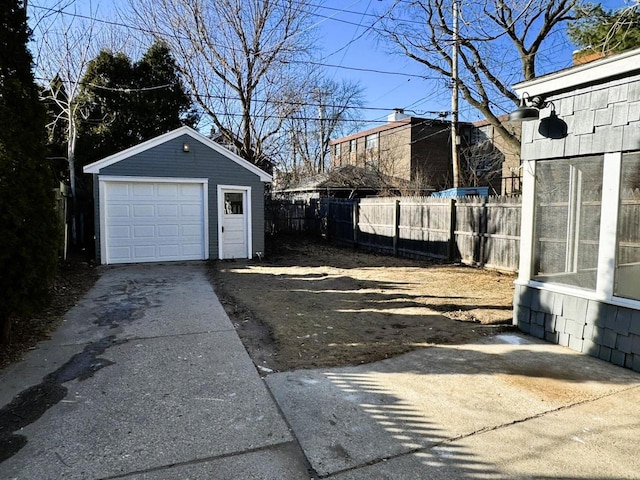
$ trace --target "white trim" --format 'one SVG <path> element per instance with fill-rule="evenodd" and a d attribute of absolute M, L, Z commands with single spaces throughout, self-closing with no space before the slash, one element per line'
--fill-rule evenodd
<path fill-rule="evenodd" d="M 569 285 L 557 284 L 532 280 L 533 246 L 531 241 L 521 241 L 519 275 L 514 284 L 566 295 L 583 298 L 626 308 L 640 310 L 640 300 L 637 300 L 614 296 L 615 262 L 617 251 L 617 245 L 620 185 L 623 156 L 622 152 L 604 153 L 602 188 L 601 215 L 598 250 L 597 281 L 595 290 L 586 289 Z M 523 162 L 523 192 L 521 234 L 521 239 L 533 237 L 535 194 L 528 189 L 535 183 L 535 169 L 536 161 Z M 527 164 L 531 165 L 533 170 L 528 169 Z"/>
<path fill-rule="evenodd" d="M 209 178 L 194 178 L 172 177 L 156 177 L 134 176 L 121 176 L 99 175 L 98 177 L 99 181 L 133 183 L 137 182 L 144 183 L 209 183 Z"/>
<path fill-rule="evenodd" d="M 598 257 L 596 291 L 598 296 L 603 299 L 609 299 L 613 297 L 615 270 L 615 261 L 612 266 L 611 260 L 616 259 L 617 241 L 617 227 L 619 212 L 620 181 L 622 158 L 622 152 L 604 154 L 601 202 L 601 214 L 598 253 Z"/>
<path fill-rule="evenodd" d="M 250 259 L 253 258 L 252 251 L 252 227 L 253 223 L 252 212 L 252 196 L 251 198 L 252 188 L 248 186 L 228 185 L 217 185 L 217 189 L 218 229 L 218 259 L 226 259 L 223 255 L 222 226 L 222 221 L 224 209 L 223 191 L 228 191 L 241 192 L 244 194 L 246 219 L 246 245 L 247 249 L 246 254 L 246 258 Z"/>
<path fill-rule="evenodd" d="M 191 128 L 187 126 L 183 126 L 170 132 L 161 135 L 137 145 L 92 163 L 83 168 L 84 173 L 100 174 L 100 170 L 128 158 L 160 145 L 183 135 L 187 135 L 200 142 L 258 176 L 262 182 L 271 182 L 273 177 L 261 169 L 222 146 Z"/>
<path fill-rule="evenodd" d="M 573 89 L 581 85 L 597 83 L 613 76 L 620 76 L 636 71 L 640 71 L 640 48 L 619 54 L 611 56 L 582 65 L 567 69 L 513 85 L 514 89 L 519 97 L 526 91 L 530 97 L 541 95 L 547 95 L 569 89 Z"/>
<path fill-rule="evenodd" d="M 202 185 L 203 218 L 203 224 L 204 260 L 210 259 L 209 236 L 209 216 L 208 209 L 209 205 L 208 190 L 209 178 L 191 178 L 169 177 L 134 177 L 118 176 L 98 175 L 99 189 L 99 214 L 100 218 L 99 225 L 100 258 L 101 264 L 108 264 L 107 251 L 108 253 L 107 245 L 106 224 L 107 214 L 106 207 L 107 183 L 194 183 Z"/>
<path fill-rule="evenodd" d="M 520 255 L 518 272 L 520 281 L 527 281 L 531 278 L 532 274 L 534 231 L 535 209 L 535 192 L 536 170 L 536 162 L 532 161 L 522 160 L 522 182 L 521 213 Z"/>

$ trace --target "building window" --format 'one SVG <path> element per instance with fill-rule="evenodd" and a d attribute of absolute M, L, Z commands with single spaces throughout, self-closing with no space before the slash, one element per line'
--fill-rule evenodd
<path fill-rule="evenodd" d="M 613 292 L 615 296 L 637 300 L 640 300 L 640 245 L 640 152 L 622 155 L 620 190 L 620 198 L 618 212 L 615 272 L 614 277 L 614 288 Z"/>
<path fill-rule="evenodd" d="M 370 134 L 365 137 L 365 149 L 369 151 L 370 150 L 372 150 L 377 149 L 378 145 L 378 134 Z"/>
<path fill-rule="evenodd" d="M 341 155 L 341 144 L 339 143 L 334 145 L 334 154 L 336 157 L 340 157 Z"/>
<path fill-rule="evenodd" d="M 350 153 L 356 153 L 357 151 L 357 139 L 352 139 L 351 141 L 350 139 L 349 149 Z"/>
<path fill-rule="evenodd" d="M 566 159 L 556 159 L 537 162 L 536 174 L 534 250 L 533 261 L 533 280 L 544 282 L 574 286 L 592 290 L 596 289 L 601 211 L 603 168 L 603 156 Z"/>

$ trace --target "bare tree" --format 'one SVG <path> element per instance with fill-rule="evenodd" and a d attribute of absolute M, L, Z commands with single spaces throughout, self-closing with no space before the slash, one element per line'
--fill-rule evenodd
<path fill-rule="evenodd" d="M 72 198 L 76 198 L 76 178 L 75 157 L 79 123 L 82 118 L 82 103 L 80 99 L 81 81 L 88 63 L 99 50 L 95 40 L 99 34 L 95 22 L 86 18 L 64 15 L 61 10 L 53 16 L 49 10 L 35 10 L 36 14 L 42 13 L 42 17 L 37 19 L 34 31 L 36 58 L 35 64 L 36 74 L 43 87 L 41 99 L 53 105 L 57 114 L 47 126 L 51 136 L 63 137 L 67 147 L 66 160 L 68 165 L 69 183 Z"/>
<path fill-rule="evenodd" d="M 140 27 L 168 45 L 173 52 L 179 67 L 196 101 L 211 119 L 214 127 L 227 143 L 235 145 L 242 157 L 262 167 L 268 167 L 272 153 L 268 142 L 280 132 L 283 121 L 293 108 L 278 101 L 296 78 L 293 65 L 309 53 L 308 26 L 312 10 L 307 0 L 130 0 L 130 6 Z"/>
<path fill-rule="evenodd" d="M 290 158 L 291 162 L 284 160 L 286 169 L 306 175 L 324 172 L 327 168 L 327 161 L 329 153 L 329 141 L 337 136 L 342 136 L 351 132 L 358 127 L 357 117 L 358 109 L 363 104 L 362 93 L 364 89 L 356 82 L 346 80 L 338 81 L 326 79 L 321 79 L 304 94 L 297 97 L 302 99 L 295 111 L 289 114 L 284 126 L 285 130 L 288 134 L 290 148 L 285 150 Z"/>
<path fill-rule="evenodd" d="M 461 157 L 460 184 L 464 186 L 474 187 L 490 185 L 492 181 L 502 176 L 502 167 L 505 156 L 490 140 L 485 140 L 468 147 L 462 150 Z"/>
<path fill-rule="evenodd" d="M 457 84 L 466 102 L 478 110 L 496 129 L 506 142 L 519 151 L 519 139 L 499 121 L 501 106 L 504 113 L 519 101 L 509 86 L 519 80 L 530 80 L 536 76 L 536 62 L 544 42 L 564 22 L 573 18 L 572 11 L 578 0 L 464 0 L 418 0 L 409 2 L 396 1 L 394 9 L 387 13 L 385 23 L 378 31 L 405 55 L 448 79 L 453 79 L 452 58 L 454 33 L 452 29 L 453 2 L 457 2 L 461 12 L 460 27 L 457 36 L 459 71 Z"/>
<path fill-rule="evenodd" d="M 122 48 L 126 43 L 126 36 L 112 26 L 108 28 L 97 21 L 98 9 L 89 2 L 87 12 L 81 13 L 75 8 L 73 0 L 61 1 L 56 2 L 55 8 L 40 7 L 35 5 L 31 7 L 34 38 L 35 74 L 41 86 L 41 99 L 50 107 L 49 111 L 54 113 L 47 126 L 50 138 L 60 140 L 66 147 L 65 158 L 68 170 L 69 186 L 71 194 L 71 238 L 75 244 L 77 240 L 76 226 L 78 185 L 76 173 L 76 155 L 80 123 L 85 120 L 88 113 L 82 93 L 82 82 L 87 66 L 103 47 Z"/>

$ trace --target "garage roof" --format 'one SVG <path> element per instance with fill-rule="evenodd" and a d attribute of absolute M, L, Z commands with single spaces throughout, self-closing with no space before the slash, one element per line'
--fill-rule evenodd
<path fill-rule="evenodd" d="M 187 135 L 200 142 L 233 161 L 239 165 L 255 174 L 264 182 L 272 182 L 272 176 L 256 166 L 191 128 L 187 126 L 184 126 L 159 136 L 90 164 L 83 168 L 84 173 L 98 174 L 104 168 L 152 148 L 183 135 Z"/>

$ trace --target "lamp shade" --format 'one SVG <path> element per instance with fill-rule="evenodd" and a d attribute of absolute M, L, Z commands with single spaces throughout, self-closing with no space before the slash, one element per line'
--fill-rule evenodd
<path fill-rule="evenodd" d="M 524 106 L 520 106 L 514 111 L 510 113 L 508 117 L 509 121 L 520 121 L 537 120 L 539 117 L 539 111 L 537 108 Z"/>

